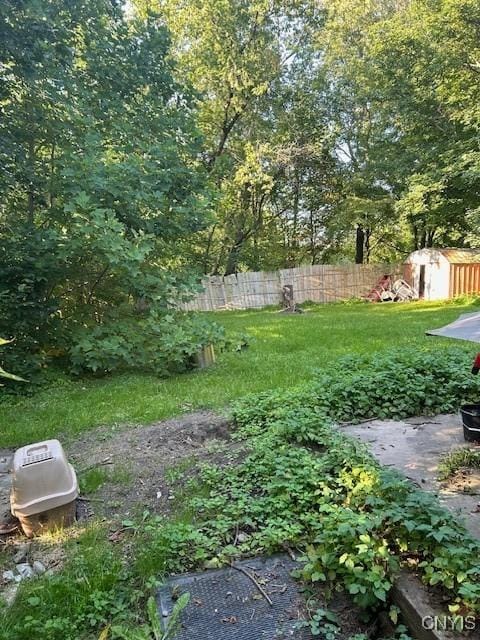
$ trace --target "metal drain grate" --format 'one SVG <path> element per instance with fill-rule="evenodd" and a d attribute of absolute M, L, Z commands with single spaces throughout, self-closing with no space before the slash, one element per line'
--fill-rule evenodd
<path fill-rule="evenodd" d="M 295 581 L 289 574 L 297 565 L 287 556 L 276 556 L 268 558 L 258 558 L 235 563 L 255 577 L 273 602 L 273 606 L 262 596 L 253 581 L 236 569 L 230 568 L 172 577 L 158 592 L 158 603 L 161 615 L 166 623 L 174 605 L 172 594 L 190 593 L 190 603 L 183 612 L 181 618 L 181 628 L 174 640 L 282 640 L 290 638 L 297 640 L 311 640 L 312 636 L 308 630 L 298 628 L 298 623 L 303 617 L 304 602 Z"/>

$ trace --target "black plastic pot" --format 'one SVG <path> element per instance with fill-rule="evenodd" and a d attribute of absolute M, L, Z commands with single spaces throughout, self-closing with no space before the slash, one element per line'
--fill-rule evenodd
<path fill-rule="evenodd" d="M 464 439 L 467 441 L 476 442 L 480 442 L 480 404 L 467 404 L 461 406 L 460 411 L 462 419 L 464 435 Z"/>

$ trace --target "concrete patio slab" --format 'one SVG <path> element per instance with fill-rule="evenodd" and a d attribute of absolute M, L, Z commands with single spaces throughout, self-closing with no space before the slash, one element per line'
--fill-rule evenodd
<path fill-rule="evenodd" d="M 374 420 L 369 422 L 341 427 L 342 432 L 358 438 L 367 444 L 372 453 L 383 465 L 395 468 L 420 487 L 437 495 L 441 503 L 458 517 L 463 519 L 467 528 L 475 537 L 480 538 L 480 513 L 477 509 L 480 497 L 476 492 L 468 493 L 443 488 L 437 478 L 439 461 L 447 453 L 457 448 L 475 445 L 464 442 L 461 418 L 456 413 L 431 417 L 419 417 L 402 421 L 384 420 Z"/>

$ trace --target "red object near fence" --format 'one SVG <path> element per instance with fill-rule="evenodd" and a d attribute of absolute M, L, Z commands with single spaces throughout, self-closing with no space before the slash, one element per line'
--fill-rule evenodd
<path fill-rule="evenodd" d="M 365 300 L 373 302 L 380 302 L 383 300 L 382 295 L 385 292 L 391 289 L 392 285 L 392 280 L 391 275 L 385 273 L 379 280 L 372 290 L 365 296 Z"/>

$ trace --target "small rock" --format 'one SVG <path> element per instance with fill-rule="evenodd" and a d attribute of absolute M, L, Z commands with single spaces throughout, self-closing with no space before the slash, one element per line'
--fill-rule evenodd
<path fill-rule="evenodd" d="M 26 579 L 30 578 L 34 576 L 34 572 L 31 566 L 27 563 L 21 563 L 16 565 L 16 568 L 18 573 L 21 578 L 22 579 Z"/>
<path fill-rule="evenodd" d="M 246 534 L 242 532 L 240 532 L 237 537 L 237 541 L 240 543 L 242 543 L 246 542 L 249 538 L 250 537 Z"/>
<path fill-rule="evenodd" d="M 40 575 L 46 572 L 46 568 L 44 564 L 43 563 L 39 561 L 34 561 L 32 567 L 35 574 Z"/>
<path fill-rule="evenodd" d="M 19 545 L 18 545 L 15 553 L 13 557 L 13 562 L 16 564 L 26 563 L 25 562 L 27 558 L 30 547 L 30 545 L 26 544 L 21 544 Z"/>
<path fill-rule="evenodd" d="M 15 576 L 13 571 L 9 570 L 2 572 L 2 577 L 5 582 L 12 582 L 15 580 Z"/>

